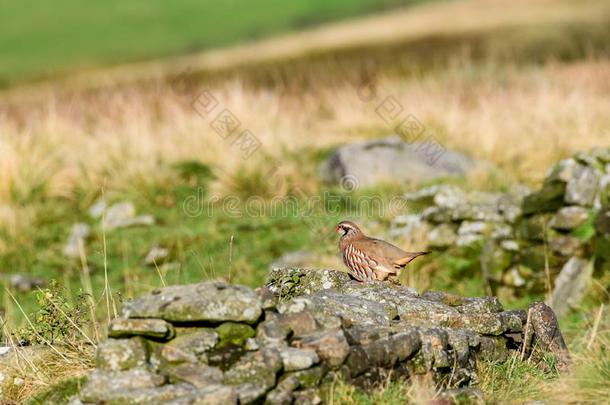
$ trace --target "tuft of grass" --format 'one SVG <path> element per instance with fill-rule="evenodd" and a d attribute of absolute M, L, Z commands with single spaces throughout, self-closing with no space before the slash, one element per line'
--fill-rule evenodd
<path fill-rule="evenodd" d="M 479 378 L 479 385 L 485 396 L 494 402 L 502 404 L 507 403 L 515 404 L 543 398 L 544 383 L 555 379 L 559 376 L 551 356 L 542 359 L 543 364 L 535 364 L 529 361 L 521 361 L 519 353 L 512 352 L 506 362 L 500 363 L 483 360 L 477 364 L 477 374 Z"/>

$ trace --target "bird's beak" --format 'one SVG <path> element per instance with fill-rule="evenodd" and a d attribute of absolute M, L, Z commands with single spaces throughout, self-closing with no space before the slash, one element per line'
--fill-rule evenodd
<path fill-rule="evenodd" d="M 336 234 L 337 233 L 340 233 L 341 231 L 341 229 L 338 225 L 335 229 Z"/>

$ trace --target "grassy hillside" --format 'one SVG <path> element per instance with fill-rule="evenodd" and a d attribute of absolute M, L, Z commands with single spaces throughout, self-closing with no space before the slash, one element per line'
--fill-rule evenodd
<path fill-rule="evenodd" d="M 287 1 L 265 0 L 203 0 L 148 1 L 132 0 L 88 1 L 70 0 L 48 1 L 42 0 L 4 0 L 0 4 L 0 84 L 56 73 L 110 64 L 196 52 L 204 49 L 247 41 L 332 20 L 350 17 L 389 7 L 414 3 L 419 0 L 301 0 Z"/>
<path fill-rule="evenodd" d="M 398 206 L 374 218 L 367 218 L 351 203 L 359 196 L 378 196 L 384 203 L 423 184 L 389 184 L 352 191 L 323 184 L 316 175 L 319 163 L 340 143 L 382 137 L 394 131 L 375 112 L 377 104 L 363 101 L 358 92 L 364 83 L 374 86 L 380 99 L 392 96 L 446 146 L 492 163 L 495 168 L 453 181 L 467 188 L 502 190 L 518 182 L 537 187 L 551 164 L 580 150 L 609 145 L 610 135 L 610 70 L 607 1 L 589 0 L 583 3 L 544 0 L 540 2 L 510 1 L 500 8 L 493 1 L 469 0 L 462 2 L 440 2 L 403 11 L 330 26 L 238 48 L 205 53 L 186 61 L 197 73 L 212 65 L 222 74 L 185 75 L 177 88 L 173 75 L 144 75 L 156 67 L 117 69 L 109 79 L 82 92 L 53 81 L 46 87 L 14 88 L 14 95 L 35 95 L 0 105 L 0 335 L 35 340 L 25 319 L 43 315 L 42 328 L 50 321 L 66 329 L 66 320 L 36 291 L 22 292 L 10 287 L 10 275 L 21 273 L 58 281 L 61 287 L 50 295 L 57 302 L 65 300 L 67 313 L 88 317 L 90 305 L 96 321 L 89 319 L 84 330 L 92 338 L 103 329 L 112 306 L 162 285 L 219 278 L 254 286 L 262 284 L 271 262 L 282 254 L 303 248 L 315 253 L 310 265 L 342 268 L 331 228 L 343 217 L 357 219 L 372 234 L 387 235 L 389 220 L 410 207 Z M 210 44 L 195 41 L 203 35 L 234 42 L 307 24 L 321 16 L 336 18 L 367 11 L 373 1 L 288 2 L 280 13 L 271 2 L 259 2 L 274 11 L 260 16 L 240 13 L 243 24 L 224 24 L 229 2 L 208 1 L 207 25 L 195 16 L 199 2 L 152 2 L 156 15 L 143 14 L 135 2 L 110 2 L 106 10 L 97 2 L 85 11 L 76 3 L 62 8 L 40 1 L 40 14 L 13 0 L 0 4 L 0 56 L 0 73 L 7 81 L 20 80 L 50 69 L 70 70 L 114 62 L 117 49 L 122 49 L 121 60 L 178 53 Z M 536 374 L 531 366 L 514 363 L 486 369 L 482 389 L 502 403 L 548 398 L 555 403 L 583 395 L 594 404 L 607 397 L 607 344 L 610 327 L 607 308 L 591 299 L 578 311 L 560 320 L 577 360 L 576 373 L 565 378 Z M 7 393 L 9 400 L 20 403 L 68 378 L 78 377 L 93 364 L 92 348 L 77 335 L 65 352 L 71 364 L 56 355 L 35 372 L 25 366 L 14 373 L 26 382 Z M 260 140 L 261 148 L 246 161 L 191 105 L 206 89 Z M 411 283 L 419 289 L 443 288 L 459 294 L 478 295 L 486 292 L 479 277 L 463 278 L 438 269 L 437 255 L 413 265 Z M 87 211 L 102 197 L 110 203 L 133 201 L 138 214 L 151 214 L 155 225 L 106 231 Z M 338 385 L 346 404 L 415 402 L 429 394 L 430 387 L 410 388 L 388 385 L 371 396 Z M 62 251 L 74 222 L 89 223 L 92 232 L 78 258 L 67 258 Z M 283 216 L 257 210 L 293 197 L 304 210 Z M 168 249 L 170 255 L 156 267 L 143 261 L 154 245 Z M 541 297 L 528 296 L 504 304 L 511 309 Z M 418 249 L 417 241 L 394 240 L 407 249 Z M 24 29 L 23 20 L 39 21 L 41 29 Z M 238 207 L 223 207 L 222 198 L 238 198 Z M 18 44 L 18 37 L 39 51 L 30 53 Z M 250 203 L 255 215 L 234 213 Z M 185 204 L 193 201 L 200 210 L 194 215 Z M 311 211 L 306 202 L 323 196 Z M 54 48 L 56 41 L 67 41 L 63 51 Z M 148 18 L 162 21 L 157 25 L 145 24 Z M 56 21 L 47 19 L 50 12 L 58 14 Z M 74 391 L 77 381 L 65 383 Z"/>

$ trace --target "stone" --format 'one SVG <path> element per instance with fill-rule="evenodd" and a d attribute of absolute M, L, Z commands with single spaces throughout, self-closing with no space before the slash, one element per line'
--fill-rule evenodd
<path fill-rule="evenodd" d="M 559 369 L 567 370 L 571 364 L 571 357 L 560 330 L 556 315 L 551 308 L 542 302 L 535 302 L 530 305 L 529 310 L 530 318 L 533 332 L 535 337 L 543 344 L 543 348 L 548 348 L 557 357 Z"/>
<path fill-rule="evenodd" d="M 131 202 L 123 202 L 112 205 L 108 208 L 103 216 L 102 225 L 108 230 L 133 226 L 144 225 L 153 225 L 155 222 L 154 217 L 150 216 L 150 215 L 136 216 L 136 212 L 134 204 Z"/>
<path fill-rule="evenodd" d="M 225 322 L 217 327 L 216 329 L 219 339 L 218 347 L 221 348 L 229 345 L 238 346 L 243 346 L 247 339 L 254 337 L 256 333 L 252 327 L 246 324 L 231 322 Z"/>
<path fill-rule="evenodd" d="M 270 266 L 271 269 L 279 268 L 294 267 L 305 267 L 311 264 L 315 260 L 315 256 L 313 252 L 309 251 L 301 250 L 297 250 L 299 251 L 290 252 L 283 255 L 272 262 Z"/>
<path fill-rule="evenodd" d="M 518 242 L 514 240 L 504 240 L 500 242 L 500 244 L 501 248 L 507 251 L 512 252 L 516 252 L 518 251 L 520 247 Z"/>
<path fill-rule="evenodd" d="M 221 383 L 223 379 L 223 372 L 218 368 L 199 364 L 187 363 L 171 366 L 164 369 L 164 373 L 169 377 L 170 382 L 175 383 L 187 383 L 192 385 L 197 388 L 204 388 L 210 385 L 216 385 Z"/>
<path fill-rule="evenodd" d="M 114 338 L 122 338 L 134 336 L 143 336 L 160 340 L 171 340 L 175 335 L 175 330 L 173 325 L 161 319 L 135 319 L 115 318 L 110 323 L 108 331 L 108 336 Z"/>
<path fill-rule="evenodd" d="M 90 234 L 90 228 L 88 224 L 82 223 L 75 223 L 72 227 L 67 241 L 63 248 L 62 252 L 66 257 L 73 258 L 79 258 L 81 254 L 81 247 L 83 248 L 82 254 L 85 255 L 84 249 L 86 240 Z"/>
<path fill-rule="evenodd" d="M 206 328 L 193 328 L 193 331 L 186 333 L 182 333 L 172 340 L 165 344 L 161 344 L 156 346 L 151 356 L 151 362 L 154 366 L 162 368 L 172 364 L 189 363 L 208 362 L 208 352 L 215 347 L 219 340 L 218 335 L 215 330 Z"/>
<path fill-rule="evenodd" d="M 153 266 L 162 264 L 166 260 L 169 255 L 169 249 L 159 246 L 155 245 L 149 250 L 145 257 L 143 261 L 145 265 Z"/>
<path fill-rule="evenodd" d="M 438 187 L 438 191 L 434 194 L 433 198 L 433 202 L 436 206 L 450 209 L 454 209 L 463 205 L 469 203 L 469 196 L 460 189 L 454 186 L 450 185 L 442 185 Z"/>
<path fill-rule="evenodd" d="M 593 268 L 592 264 L 587 260 L 576 257 L 573 257 L 568 260 L 555 280 L 551 301 L 551 306 L 555 312 L 561 316 L 572 308 L 577 308 L 584 296 L 592 275 Z"/>
<path fill-rule="evenodd" d="M 117 371 L 126 370 L 138 367 L 143 367 L 147 363 L 148 357 L 148 353 L 146 344 L 143 339 L 137 337 L 128 339 L 109 339 L 99 344 L 96 354 L 96 366 L 100 369 L 107 371 Z"/>
<path fill-rule="evenodd" d="M 264 310 L 276 309 L 278 302 L 278 297 L 267 287 L 260 287 L 255 290 L 256 294 L 260 296 L 262 308 Z"/>
<path fill-rule="evenodd" d="M 454 307 L 461 313 L 476 312 L 495 313 L 502 312 L 503 308 L 497 297 L 464 297 L 450 293 L 438 291 L 427 291 L 420 297 L 423 299 L 439 302 L 449 306 Z"/>
<path fill-rule="evenodd" d="M 174 384 L 172 385 L 167 385 L 151 388 L 142 388 L 127 390 L 112 390 L 107 392 L 100 403 L 111 405 L 117 405 L 132 404 L 137 405 L 160 404 L 164 404 L 175 399 L 184 397 L 194 391 L 193 387 L 187 384 Z"/>
<path fill-rule="evenodd" d="M 300 349 L 289 347 L 284 347 L 279 349 L 280 355 L 282 359 L 283 367 L 285 371 L 295 371 L 309 368 L 318 363 L 320 360 L 315 350 L 307 349 Z"/>
<path fill-rule="evenodd" d="M 430 227 L 426 221 L 423 221 L 420 215 L 410 214 L 412 215 L 400 215 L 392 220 L 390 230 L 390 236 L 394 239 L 401 237 L 410 238 L 417 238 L 421 235 L 425 235 L 429 233 Z"/>
<path fill-rule="evenodd" d="M 442 184 L 439 184 L 419 189 L 418 191 L 406 193 L 403 198 L 408 202 L 424 206 L 436 205 L 440 207 L 453 208 L 465 202 L 466 200 L 466 194 L 459 188 L 452 185 Z"/>
<path fill-rule="evenodd" d="M 262 313 L 262 306 L 260 297 L 252 290 L 245 287 L 218 282 L 210 282 L 201 284 L 169 286 L 155 291 L 148 295 L 126 303 L 123 310 L 124 318 L 160 318 L 172 322 L 220 322 L 229 321 L 253 323 L 259 319 Z"/>
<path fill-rule="evenodd" d="M 88 213 L 91 218 L 96 219 L 101 218 L 108 206 L 107 202 L 103 199 L 99 199 L 89 208 Z"/>
<path fill-rule="evenodd" d="M 256 332 L 258 344 L 277 345 L 284 344 L 286 340 L 292 332 L 290 325 L 286 323 L 282 322 L 280 318 L 277 319 L 273 319 L 260 323 Z"/>
<path fill-rule="evenodd" d="M 561 160 L 553 167 L 550 170 L 545 177 L 545 183 L 566 183 L 576 176 L 584 167 L 584 166 L 580 164 L 573 158 L 569 158 L 567 159 Z"/>
<path fill-rule="evenodd" d="M 509 356 L 509 352 L 506 346 L 506 341 L 498 336 L 486 336 L 484 335 L 479 337 L 480 341 L 479 349 L 476 356 L 489 361 L 503 362 L 507 360 Z"/>
<path fill-rule="evenodd" d="M 318 332 L 314 332 L 308 335 L 305 335 L 292 341 L 292 346 L 303 349 L 312 349 L 316 351 L 320 359 L 324 361 L 329 367 L 334 368 L 339 367 L 345 360 L 349 353 L 349 346 L 342 329 L 333 330 L 329 329 Z"/>
<path fill-rule="evenodd" d="M 133 369 L 126 371 L 107 371 L 95 370 L 90 373 L 80 393 L 80 399 L 84 402 L 92 402 L 94 403 L 106 401 L 112 392 L 121 392 L 143 388 L 150 388 L 157 387 L 165 383 L 166 379 L 163 376 L 157 375 L 143 369 Z"/>
<path fill-rule="evenodd" d="M 311 312 L 307 311 L 300 311 L 302 312 L 290 313 L 286 313 L 281 315 L 280 322 L 288 326 L 292 332 L 293 336 L 297 337 L 313 332 L 318 329 L 318 324 Z"/>
<path fill-rule="evenodd" d="M 550 217 L 546 214 L 537 214 L 523 219 L 517 222 L 515 230 L 515 233 L 518 238 L 531 241 L 543 241 Z"/>
<path fill-rule="evenodd" d="M 590 167 L 582 167 L 581 169 L 577 170 L 574 176 L 568 181 L 565 194 L 565 202 L 569 204 L 579 205 L 587 207 L 592 206 L 599 189 L 600 176 L 596 170 Z"/>
<path fill-rule="evenodd" d="M 225 405 L 237 405 L 238 398 L 237 393 L 234 388 L 221 385 L 210 385 L 200 389 L 194 390 L 190 393 L 164 403 L 168 405 L 216 405 L 220 404 Z"/>
<path fill-rule="evenodd" d="M 37 277 L 32 276 L 27 274 L 17 273 L 18 274 L 13 274 L 8 277 L 8 284 L 10 288 L 16 291 L 21 292 L 28 292 L 33 290 L 39 288 L 45 287 L 48 283 L 45 279 Z"/>
<path fill-rule="evenodd" d="M 435 248 L 443 248 L 448 247 L 452 245 L 456 242 L 457 236 L 456 232 L 453 226 L 446 223 L 444 223 L 435 227 L 431 230 L 427 236 L 429 246 Z"/>
<path fill-rule="evenodd" d="M 421 218 L 426 221 L 432 224 L 439 224 L 448 223 L 453 221 L 452 216 L 452 210 L 447 208 L 434 206 L 431 206 L 424 209 L 421 214 Z"/>
<path fill-rule="evenodd" d="M 228 370 L 224 373 L 224 384 L 236 387 L 240 403 L 250 403 L 259 399 L 276 384 L 276 375 L 282 366 L 282 360 L 277 350 L 271 349 L 262 349 L 262 350 L 245 354 L 242 358 Z"/>
<path fill-rule="evenodd" d="M 574 236 L 562 234 L 551 233 L 549 236 L 548 244 L 551 251 L 553 252 L 567 257 L 576 255 L 580 255 L 583 245 L 582 241 Z"/>
<path fill-rule="evenodd" d="M 436 405 L 445 404 L 449 405 L 452 404 L 463 404 L 482 405 L 486 403 L 484 396 L 481 390 L 477 388 L 467 387 L 460 388 L 448 389 L 440 392 L 436 400 L 437 402 L 432 403 L 428 403 L 428 405 L 438 404 Z M 437 401 L 447 401 L 445 402 L 439 402 Z"/>
<path fill-rule="evenodd" d="M 319 365 L 309 369 L 292 372 L 287 374 L 290 377 L 295 377 L 299 382 L 299 386 L 302 388 L 309 388 L 318 386 L 327 372 L 327 367 L 323 365 Z"/>
<path fill-rule="evenodd" d="M 314 388 L 310 388 L 302 391 L 298 391 L 294 393 L 294 405 L 319 405 L 324 403 L 322 396 L 319 390 Z"/>
<path fill-rule="evenodd" d="M 589 214 L 587 209 L 579 206 L 567 206 L 559 209 L 555 215 L 551 219 L 548 225 L 554 229 L 565 231 L 569 231 L 578 227 L 587 221 Z"/>
<path fill-rule="evenodd" d="M 527 215 L 537 213 L 541 213 L 555 211 L 563 206 L 564 202 L 564 194 L 566 190 L 566 183 L 562 182 L 547 182 L 541 189 L 526 196 L 523 200 L 522 206 L 523 214 Z"/>
<path fill-rule="evenodd" d="M 292 394 L 294 390 L 298 388 L 300 384 L 299 380 L 294 376 L 289 376 L 280 381 L 276 387 L 266 395 L 265 405 L 291 405 L 294 399 Z"/>
<path fill-rule="evenodd" d="M 609 235 L 610 237 L 610 205 L 600 210 L 595 217 L 594 224 L 596 231 L 602 234 Z"/>
<path fill-rule="evenodd" d="M 325 269 L 315 270 L 310 270 L 298 268 L 291 268 L 289 269 L 275 269 L 271 270 L 267 286 L 281 301 L 285 301 L 293 297 L 312 294 L 318 291 L 326 289 L 335 289 L 339 291 L 347 284 L 352 281 L 348 273 Z"/>
<path fill-rule="evenodd" d="M 502 282 L 506 285 L 518 288 L 526 285 L 526 281 L 521 274 L 519 270 L 519 264 L 508 269 L 502 276 Z"/>
<path fill-rule="evenodd" d="M 384 305 L 374 301 L 351 295 L 342 294 L 334 290 L 322 290 L 306 298 L 296 298 L 277 307 L 281 314 L 298 312 L 308 310 L 315 314 L 316 319 L 320 323 L 324 323 L 322 316 L 330 317 L 331 322 L 334 318 L 339 317 L 349 323 L 368 323 L 372 325 L 388 325 L 390 322 L 390 318 L 386 313 Z M 337 326 L 341 324 L 340 319 Z"/>
<path fill-rule="evenodd" d="M 360 375 L 373 366 L 370 358 L 369 360 L 368 354 L 364 347 L 359 345 L 355 345 L 350 347 L 350 352 L 347 358 L 345 363 L 350 371 L 350 377 L 356 377 Z"/>
<path fill-rule="evenodd" d="M 415 181 L 420 182 L 456 175 L 463 176 L 475 167 L 475 161 L 460 153 L 443 148 L 435 157 L 426 152 L 430 145 L 426 143 L 414 143 L 410 145 L 402 141 L 399 136 L 391 136 L 378 140 L 351 144 L 340 147 L 331 156 L 320 168 L 320 175 L 325 182 L 339 184 L 346 179 L 355 179 L 356 186 L 368 187 L 384 181 L 405 182 Z"/>
<path fill-rule="evenodd" d="M 511 252 L 497 248 L 496 244 L 491 243 L 490 245 L 486 245 L 482 251 L 479 259 L 483 274 L 489 279 L 497 281 L 501 279 L 502 275 L 506 269 L 508 269 L 512 262 L 513 255 Z"/>

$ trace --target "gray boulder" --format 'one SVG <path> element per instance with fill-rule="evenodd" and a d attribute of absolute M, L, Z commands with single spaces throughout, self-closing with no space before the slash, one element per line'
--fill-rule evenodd
<path fill-rule="evenodd" d="M 580 303 L 584 296 L 592 274 L 592 264 L 587 260 L 576 257 L 572 257 L 563 267 L 559 275 L 555 280 L 555 285 L 552 293 L 551 306 L 556 313 L 560 316 L 566 312 L 571 308 L 577 307 Z"/>
<path fill-rule="evenodd" d="M 325 182 L 339 184 L 345 182 L 346 187 L 362 186 L 367 187 L 372 186 L 380 182 L 394 181 L 405 182 L 412 181 L 423 182 L 454 175 L 463 176 L 475 167 L 475 161 L 461 153 L 445 149 L 433 158 L 422 149 L 424 145 L 416 143 L 410 144 L 403 142 L 399 136 L 394 135 L 378 140 L 351 144 L 340 147 L 331 156 L 320 168 L 320 174 Z"/>

